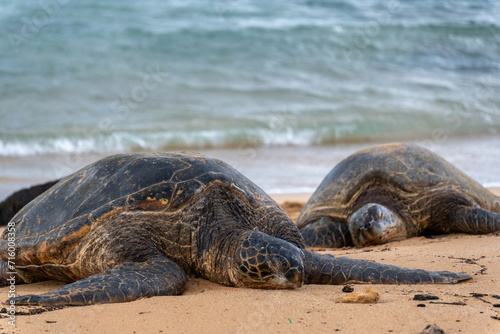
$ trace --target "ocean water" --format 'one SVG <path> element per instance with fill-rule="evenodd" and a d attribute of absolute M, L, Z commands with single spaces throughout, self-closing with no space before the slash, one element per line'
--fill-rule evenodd
<path fill-rule="evenodd" d="M 199 150 L 227 150 L 236 154 L 250 150 L 280 152 L 311 152 L 346 147 L 356 147 L 365 143 L 401 140 L 424 141 L 446 148 L 457 138 L 484 138 L 484 147 L 490 148 L 487 176 L 480 181 L 490 183 L 500 156 L 495 148 L 500 131 L 500 2 L 481 0 L 448 1 L 428 0 L 326 0 L 282 1 L 240 0 L 106 1 L 36 0 L 0 1 L 0 179 L 48 179 L 56 176 L 55 167 L 42 174 L 18 167 L 17 161 L 47 161 L 79 156 L 78 161 L 119 151 Z M 313 187 L 302 184 L 290 188 L 286 181 L 263 188 L 279 191 L 300 190 Z M 248 170 L 265 180 L 266 171 Z M 300 179 L 300 167 L 294 179 Z"/>

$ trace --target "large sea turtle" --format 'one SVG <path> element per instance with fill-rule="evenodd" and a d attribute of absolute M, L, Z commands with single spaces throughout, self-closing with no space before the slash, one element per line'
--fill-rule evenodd
<path fill-rule="evenodd" d="M 387 144 L 364 149 L 349 156 L 334 167 L 318 187 L 301 212 L 297 224 L 305 240 L 307 246 L 335 247 L 372 245 L 419 235 L 458 232 L 474 234 L 481 234 L 500 231 L 500 199 L 471 178 L 436 154 L 420 146 L 401 144 Z"/>
<path fill-rule="evenodd" d="M 296 288 L 305 283 L 316 284 L 340 284 L 348 282 L 393 283 L 453 283 L 470 278 L 470 275 L 445 271 L 437 272 L 409 269 L 367 261 L 323 255 L 306 250 L 303 238 L 295 225 L 275 202 L 251 181 L 222 161 L 191 154 L 175 153 L 169 154 L 123 154 L 107 157 L 88 166 L 65 178 L 26 206 L 9 222 L 0 241 L 0 277 L 5 285 L 9 277 L 8 256 L 13 254 L 18 284 L 47 280 L 57 280 L 70 283 L 48 293 L 15 297 L 12 301 L 19 305 L 79 305 L 129 301 L 144 297 L 181 294 L 184 290 L 188 274 L 196 275 L 224 285 L 257 288 Z M 9 237 L 15 237 L 14 248 L 9 249 Z"/>

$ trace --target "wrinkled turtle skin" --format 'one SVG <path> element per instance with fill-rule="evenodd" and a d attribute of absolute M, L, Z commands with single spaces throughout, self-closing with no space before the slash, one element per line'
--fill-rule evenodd
<path fill-rule="evenodd" d="M 500 231 L 500 199 L 471 178 L 436 154 L 420 146 L 405 144 L 387 144 L 369 148 L 356 152 L 342 161 L 331 170 L 306 204 L 296 222 L 308 246 L 325 247 L 366 246 L 428 234 L 459 233 L 482 234 Z"/>
<path fill-rule="evenodd" d="M 57 280 L 69 283 L 53 291 L 39 295 L 18 296 L 13 299 L 17 305 L 81 305 L 130 301 L 146 297 L 181 294 L 184 290 L 188 275 L 196 275 L 214 282 L 230 286 L 273 289 L 296 288 L 304 284 L 342 284 L 348 282 L 394 283 L 452 283 L 471 278 L 466 274 L 408 269 L 366 261 L 317 254 L 305 249 L 304 241 L 296 226 L 273 200 L 253 183 L 223 161 L 186 153 L 166 154 L 123 154 L 107 157 L 88 166 L 65 178 L 24 207 L 9 223 L 0 241 L 0 279 L 4 285 L 9 277 L 7 260 L 9 231 L 15 228 L 15 269 L 18 283 L 28 283 L 46 280 Z"/>

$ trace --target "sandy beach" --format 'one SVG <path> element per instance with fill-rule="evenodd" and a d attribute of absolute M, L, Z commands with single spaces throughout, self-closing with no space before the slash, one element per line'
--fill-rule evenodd
<path fill-rule="evenodd" d="M 196 333 L 302 333 L 306 332 L 315 333 L 420 333 L 428 324 L 435 324 L 448 333 L 500 333 L 500 233 L 479 236 L 458 234 L 431 238 L 419 237 L 363 249 L 347 248 L 336 250 L 318 250 L 336 255 L 369 260 L 402 266 L 432 270 L 449 270 L 472 274 L 473 280 L 454 285 L 372 285 L 382 296 L 377 304 L 343 304 L 338 301 L 347 294 L 342 291 L 343 286 L 306 285 L 298 289 L 277 291 L 245 289 L 221 286 L 199 278 L 191 278 L 183 295 L 144 299 L 128 303 L 73 307 L 37 314 L 16 316 L 16 328 L 10 326 L 5 318 L 0 321 L 0 333 Z M 306 194 L 273 195 L 294 219 L 310 195 Z M 45 293 L 56 288 L 62 283 L 50 281 L 35 284 L 15 286 L 18 295 Z M 417 301 L 412 299 L 419 294 L 429 294 L 440 298 L 432 301 Z M 18 307 L 19 312 L 33 312 L 36 307 Z M 363 291 L 370 285 L 354 285 L 354 292 Z M 0 289 L 1 300 L 6 300 L 7 291 L 5 287 Z M 490 189 L 500 196 L 500 188 Z"/>

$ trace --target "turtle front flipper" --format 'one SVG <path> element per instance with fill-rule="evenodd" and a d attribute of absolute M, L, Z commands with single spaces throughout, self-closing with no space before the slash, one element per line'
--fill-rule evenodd
<path fill-rule="evenodd" d="M 476 207 L 458 207 L 451 215 L 451 223 L 449 227 L 450 231 L 447 232 L 456 232 L 474 234 L 485 234 L 500 231 L 500 213 L 496 213 Z"/>
<path fill-rule="evenodd" d="M 53 291 L 39 295 L 27 295 L 14 298 L 16 305 L 42 305 L 46 306 L 57 305 L 83 305 L 126 302 L 149 297 L 167 295 L 178 295 L 184 291 L 187 277 L 183 269 L 174 262 L 164 257 L 156 257 L 143 262 L 126 263 L 106 271 L 61 287 Z"/>
<path fill-rule="evenodd" d="M 468 274 L 445 271 L 430 271 L 406 268 L 363 260 L 352 259 L 345 257 L 338 258 L 329 254 L 322 255 L 308 250 L 304 250 L 305 257 L 304 264 L 306 272 L 306 276 L 305 280 L 307 284 L 334 284 L 357 283 L 390 284 L 423 284 L 454 283 L 472 278 Z"/>
<path fill-rule="evenodd" d="M 312 247 L 340 248 L 342 247 L 353 246 L 351 235 L 349 231 L 349 227 L 343 224 L 336 222 L 331 217 L 323 216 L 318 222 L 306 225 L 300 231 L 307 246 Z"/>

